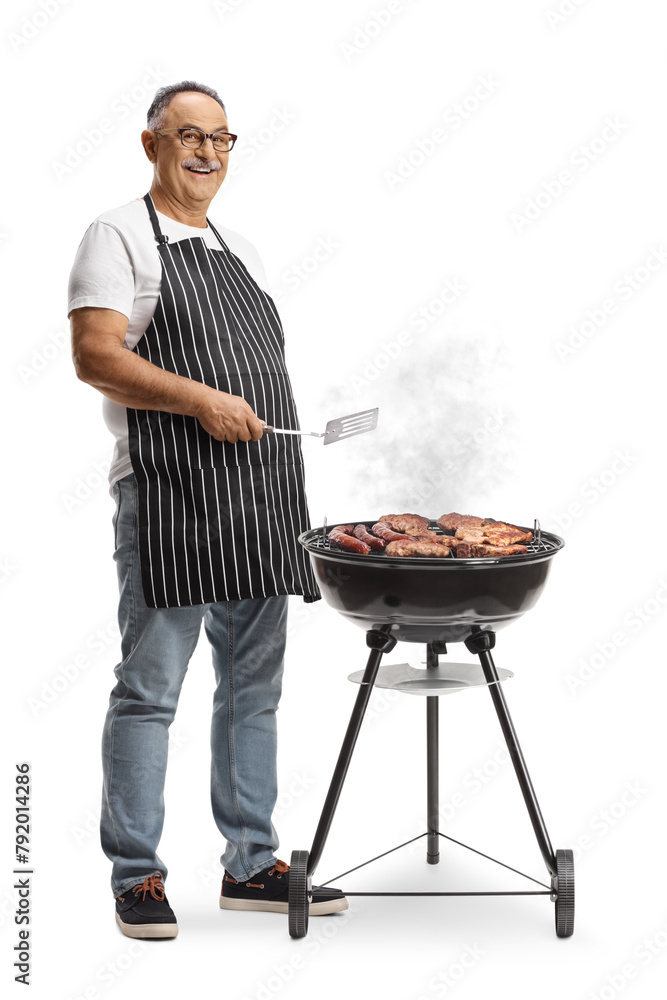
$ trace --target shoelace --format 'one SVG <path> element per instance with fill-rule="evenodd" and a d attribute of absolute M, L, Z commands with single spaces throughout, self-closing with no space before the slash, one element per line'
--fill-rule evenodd
<path fill-rule="evenodd" d="M 155 874 L 146 877 L 143 883 L 134 886 L 133 890 L 137 896 L 142 892 L 142 903 L 148 893 L 155 899 L 159 901 L 163 901 L 165 897 L 161 873 L 157 871 Z"/>
<path fill-rule="evenodd" d="M 277 860 L 274 866 L 270 869 L 268 873 L 270 876 L 277 872 L 276 877 L 280 879 L 283 874 L 290 871 L 290 866 L 281 860 Z M 246 882 L 247 887 L 263 889 L 265 885 L 256 883 Z M 225 880 L 238 885 L 238 880 L 226 874 Z"/>
<path fill-rule="evenodd" d="M 282 875 L 290 870 L 290 866 L 281 860 L 277 860 L 275 865 L 269 870 L 269 875 L 273 875 L 275 872 L 279 872 L 277 876 L 279 879 Z"/>

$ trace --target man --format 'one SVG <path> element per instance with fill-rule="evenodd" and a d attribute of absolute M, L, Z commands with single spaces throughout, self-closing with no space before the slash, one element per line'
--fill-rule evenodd
<path fill-rule="evenodd" d="M 275 712 L 280 698 L 288 594 L 315 601 L 320 595 L 308 560 L 296 537 L 309 526 L 299 436 L 264 433 L 264 426 L 293 429 L 299 426 L 285 361 L 282 328 L 256 251 L 244 238 L 207 220 L 208 208 L 224 179 L 234 141 L 220 96 L 209 87 L 187 81 L 158 90 L 140 139 L 155 173 L 149 194 L 99 217 L 84 234 L 70 278 L 69 301 L 74 361 L 78 377 L 103 393 L 105 419 L 116 440 L 109 481 L 117 504 L 114 523 L 122 648 L 103 733 L 102 847 L 113 865 L 111 881 L 119 927 L 129 937 L 175 937 L 178 924 L 163 889 L 168 869 L 156 853 L 164 818 L 163 794 L 170 724 L 174 717 L 181 685 L 203 624 L 212 648 L 216 680 L 211 731 L 211 800 L 215 822 L 226 842 L 220 907 L 287 912 L 288 866 L 274 856 L 278 841 L 271 819 L 277 793 Z M 331 913 L 348 907 L 340 890 L 315 889 L 310 913 Z"/>

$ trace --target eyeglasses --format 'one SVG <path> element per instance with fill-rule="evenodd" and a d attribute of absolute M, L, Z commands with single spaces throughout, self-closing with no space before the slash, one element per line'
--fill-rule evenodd
<path fill-rule="evenodd" d="M 193 149 L 200 148 L 210 137 L 214 149 L 218 152 L 229 152 L 233 147 L 238 136 L 231 133 L 220 131 L 209 134 L 197 129 L 189 128 L 176 128 L 174 129 L 166 129 L 156 130 L 156 134 L 160 136 L 169 133 L 178 133 L 183 146 Z"/>

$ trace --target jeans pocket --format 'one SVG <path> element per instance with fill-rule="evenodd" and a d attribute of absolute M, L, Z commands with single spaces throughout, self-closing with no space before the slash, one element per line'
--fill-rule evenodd
<path fill-rule="evenodd" d="M 120 507 L 120 490 L 118 480 L 112 485 L 112 495 L 116 505 L 112 520 L 112 526 L 114 537 L 114 549 L 117 549 L 117 536 L 118 532 L 117 530 Z"/>
<path fill-rule="evenodd" d="M 114 535 L 114 549 L 118 550 L 119 538 L 119 528 L 123 519 L 130 522 L 134 519 L 136 510 L 138 486 L 135 474 L 130 473 L 114 483 L 112 489 L 112 494 L 116 504 L 116 508 L 112 520 Z"/>

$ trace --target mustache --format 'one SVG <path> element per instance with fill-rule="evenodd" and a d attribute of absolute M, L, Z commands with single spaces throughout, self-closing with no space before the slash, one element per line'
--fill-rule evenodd
<path fill-rule="evenodd" d="M 184 169 L 192 167 L 208 167 L 213 171 L 217 171 L 221 169 L 221 163 L 217 159 L 211 160 L 203 160 L 202 158 L 194 157 L 189 157 L 182 161 L 182 168 Z"/>

